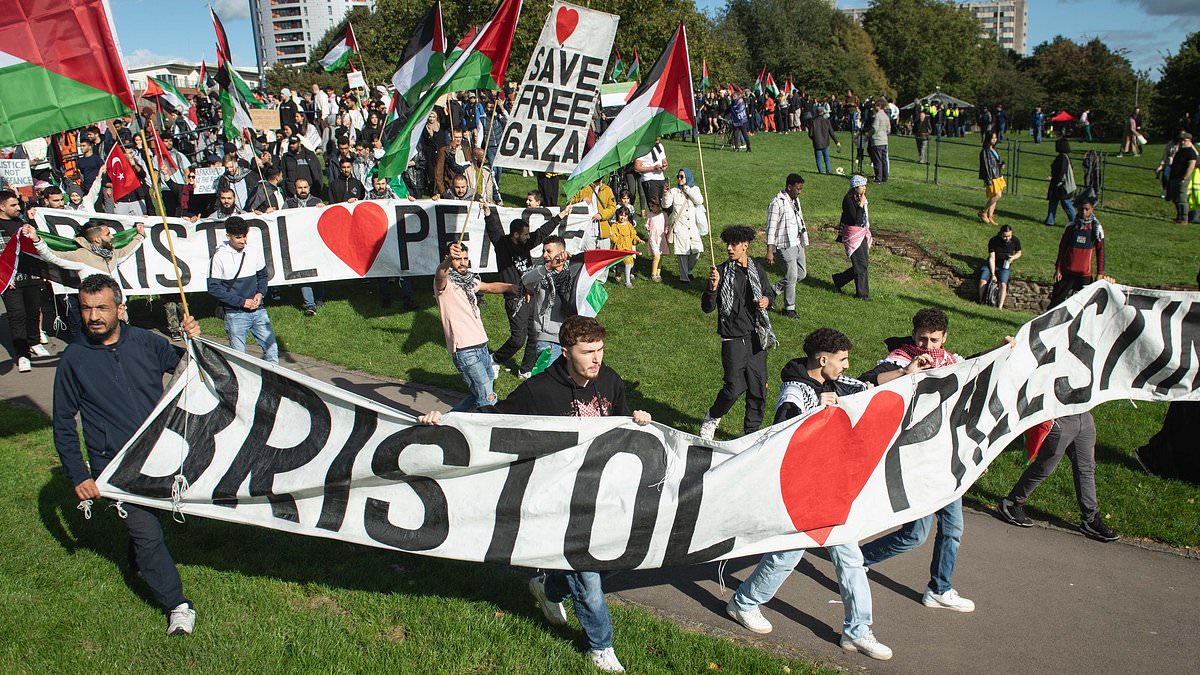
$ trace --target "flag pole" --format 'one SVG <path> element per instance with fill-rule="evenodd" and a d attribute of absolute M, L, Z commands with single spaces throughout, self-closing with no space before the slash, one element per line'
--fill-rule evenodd
<path fill-rule="evenodd" d="M 475 202 L 477 202 L 481 192 L 483 177 L 483 161 L 476 168 L 476 189 L 474 197 L 469 203 L 467 215 L 462 228 L 458 236 L 456 243 L 461 244 L 471 217 Z M 484 161 L 486 162 L 487 147 L 490 143 L 490 138 L 498 107 L 494 101 L 492 116 L 490 116 L 487 130 L 482 148 L 484 153 Z"/>
<path fill-rule="evenodd" d="M 149 153 L 149 145 L 145 136 L 144 127 L 139 132 L 143 142 L 143 152 L 146 158 L 147 168 L 151 176 L 155 204 L 159 212 L 167 238 L 169 250 L 185 316 L 190 314 L 173 243 L 173 237 L 167 219 L 161 193 L 159 189 L 158 175 Z"/>
<path fill-rule="evenodd" d="M 715 248 L 713 242 L 713 230 L 715 229 L 709 206 L 710 202 L 706 184 L 706 175 L 704 165 L 702 147 L 702 143 L 697 143 L 697 147 L 699 158 L 700 170 L 704 195 L 704 206 L 709 224 L 709 232 L 708 236 L 710 253 L 713 267 L 716 267 L 715 252 Z"/>

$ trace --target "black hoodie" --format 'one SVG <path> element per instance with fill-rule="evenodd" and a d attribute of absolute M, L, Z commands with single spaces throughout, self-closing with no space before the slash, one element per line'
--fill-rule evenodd
<path fill-rule="evenodd" d="M 781 371 L 781 384 L 777 406 L 773 423 L 777 424 L 805 413 L 814 408 L 820 407 L 819 397 L 823 393 L 833 393 L 840 397 L 864 391 L 867 387 L 866 383 L 843 375 L 836 380 L 820 382 L 810 376 L 807 369 L 807 359 L 803 357 L 790 360 Z"/>
<path fill-rule="evenodd" d="M 597 378 L 580 387 L 569 375 L 565 354 L 541 373 L 524 382 L 505 399 L 494 406 L 485 408 L 486 411 L 507 414 L 586 417 L 601 416 L 627 416 L 631 414 L 626 403 L 624 383 L 618 374 L 606 365 L 601 365 Z"/>

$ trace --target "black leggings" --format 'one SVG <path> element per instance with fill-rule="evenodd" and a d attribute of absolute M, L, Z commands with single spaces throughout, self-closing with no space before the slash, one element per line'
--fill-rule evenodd
<path fill-rule="evenodd" d="M 28 284 L 19 281 L 17 286 L 4 291 L 2 295 L 9 324 L 9 328 L 14 350 L 14 359 L 31 357 L 31 345 L 40 343 L 40 314 L 41 282 Z"/>

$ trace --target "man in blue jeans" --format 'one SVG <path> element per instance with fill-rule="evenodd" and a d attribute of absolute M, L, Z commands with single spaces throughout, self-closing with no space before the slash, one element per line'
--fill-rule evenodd
<path fill-rule="evenodd" d="M 838 404 L 839 396 L 865 391 L 871 385 L 842 375 L 849 366 L 850 339 L 833 328 L 820 328 L 808 335 L 804 343 L 805 359 L 794 359 L 784 366 L 774 424 Z M 844 620 L 840 645 L 846 651 L 863 653 L 878 660 L 889 660 L 893 651 L 878 641 L 870 628 L 873 619 L 872 600 L 862 553 L 856 542 L 826 547 L 835 566 L 844 607 Z M 759 606 L 773 597 L 803 556 L 804 548 L 765 554 L 752 574 L 740 586 L 726 607 L 726 614 L 751 631 L 764 634 L 772 631 L 772 625 L 762 614 Z"/>
<path fill-rule="evenodd" d="M 644 426 L 652 421 L 649 413 L 640 410 L 630 411 L 625 398 L 625 385 L 617 373 L 603 363 L 606 329 L 592 317 L 573 316 L 563 321 L 559 336 L 563 356 L 542 372 L 523 383 L 506 398 L 488 410 L 503 414 L 587 417 L 630 416 L 635 423 Z M 603 574 L 595 571 L 549 571 L 531 578 L 529 587 L 548 623 L 558 626 L 566 626 L 567 620 L 562 603 L 568 596 L 573 599 L 576 614 L 587 642 L 591 661 L 599 669 L 606 672 L 625 672 L 613 649 L 613 628 L 602 585 Z M 419 417 L 420 424 L 440 424 L 441 414 L 435 411 Z"/>
<path fill-rule="evenodd" d="M 263 350 L 263 359 L 272 364 L 278 364 L 278 349 L 276 337 L 264 304 L 268 288 L 264 254 L 259 246 L 249 247 L 247 241 L 249 226 L 241 216 L 231 216 L 225 220 L 226 241 L 219 245 L 211 259 L 207 290 L 218 302 L 224 317 L 225 326 L 231 349 L 246 352 L 246 333 L 251 333 Z"/>
<path fill-rule="evenodd" d="M 488 337 L 482 322 L 477 293 L 504 293 L 512 291 L 512 284 L 503 282 L 481 282 L 478 275 L 470 271 L 471 264 L 467 247 L 460 242 L 450 244 L 449 251 L 435 273 L 434 287 L 447 347 L 455 365 L 471 393 L 454 407 L 452 411 L 465 411 L 496 404 L 493 384 L 495 373 L 488 345 Z"/>
<path fill-rule="evenodd" d="M 922 599 L 924 606 L 971 613 L 975 607 L 972 601 L 958 595 L 951 582 L 963 530 L 962 501 L 959 497 L 933 514 L 909 523 L 899 529 L 862 546 L 863 562 L 868 568 L 896 555 L 921 546 L 928 539 L 935 517 L 938 525 L 930 571 L 930 581 Z M 911 341 L 907 341 L 895 348 L 873 369 L 862 376 L 862 380 L 880 385 L 919 371 L 959 363 L 964 358 L 945 349 L 948 319 L 940 309 L 926 308 L 914 314 Z"/>

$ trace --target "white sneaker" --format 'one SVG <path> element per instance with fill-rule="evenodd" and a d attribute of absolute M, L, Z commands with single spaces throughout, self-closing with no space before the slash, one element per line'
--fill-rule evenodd
<path fill-rule="evenodd" d="M 559 603 L 554 603 L 548 600 L 545 590 L 545 574 L 530 578 L 528 589 L 538 602 L 541 610 L 548 623 L 555 626 L 564 626 L 568 623 L 563 605 Z"/>
<path fill-rule="evenodd" d="M 840 639 L 840 647 L 849 652 L 860 652 L 872 658 L 879 660 L 889 660 L 894 655 L 891 649 L 877 640 L 869 629 L 862 637 L 853 638 L 843 633 Z"/>
<path fill-rule="evenodd" d="M 40 344 L 35 344 L 30 347 L 31 352 L 35 357 L 39 357 L 43 358 L 51 356 L 51 354 L 45 347 Z"/>
<path fill-rule="evenodd" d="M 39 338 L 40 344 L 44 345 L 49 343 L 49 339 L 45 331 L 40 331 Z"/>
<path fill-rule="evenodd" d="M 742 610 L 737 607 L 732 598 L 726 606 L 726 611 L 729 616 L 750 631 L 761 634 L 765 634 L 770 633 L 773 629 L 772 625 L 762 614 L 758 606 L 755 606 L 748 610 Z"/>
<path fill-rule="evenodd" d="M 613 672 L 624 673 L 625 669 L 616 657 L 614 649 L 610 647 L 602 650 L 589 650 L 589 656 L 594 666 L 600 670 L 606 672 Z"/>
<path fill-rule="evenodd" d="M 29 358 L 25 357 L 19 357 L 17 360 L 17 371 L 23 373 L 31 371 L 31 363 Z"/>
<path fill-rule="evenodd" d="M 189 635 L 193 632 L 196 616 L 196 612 L 188 603 L 184 603 L 177 606 L 169 612 L 168 623 L 167 635 Z"/>
<path fill-rule="evenodd" d="M 493 364 L 492 369 L 493 375 L 493 379 L 498 379 L 499 375 L 501 371 L 501 366 L 497 364 Z"/>
<path fill-rule="evenodd" d="M 929 588 L 925 592 L 922 599 L 922 604 L 928 607 L 937 608 L 943 608 L 961 612 L 972 612 L 975 608 L 974 602 L 968 599 L 961 597 L 955 589 L 952 588 L 941 594 L 934 593 Z"/>
<path fill-rule="evenodd" d="M 720 424 L 721 418 L 711 418 L 706 414 L 701 424 L 699 435 L 702 439 L 709 440 L 713 440 L 715 436 L 715 433 Z"/>
<path fill-rule="evenodd" d="M 520 379 L 525 380 L 531 379 L 532 375 L 531 371 L 519 371 L 518 375 Z"/>

